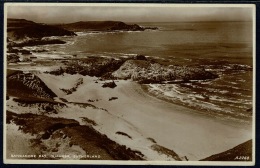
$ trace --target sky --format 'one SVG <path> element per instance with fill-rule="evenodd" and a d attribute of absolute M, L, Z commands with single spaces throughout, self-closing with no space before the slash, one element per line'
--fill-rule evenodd
<path fill-rule="evenodd" d="M 146 5 L 141 4 L 129 5 L 121 5 L 117 4 L 116 6 L 111 5 L 89 4 L 85 4 L 85 6 L 73 6 L 73 4 L 68 5 L 64 6 L 50 6 L 50 4 L 42 6 L 36 5 L 24 5 L 26 4 L 18 5 L 12 4 L 11 6 L 7 6 L 7 17 L 12 18 L 25 19 L 40 23 L 70 23 L 80 21 L 100 21 L 109 20 L 129 22 L 181 22 L 204 21 L 252 21 L 253 12 L 253 8 L 247 6 L 237 7 L 221 7 L 217 6 L 209 7 L 194 6 L 190 7 L 183 6 L 179 7 L 168 5 Z"/>

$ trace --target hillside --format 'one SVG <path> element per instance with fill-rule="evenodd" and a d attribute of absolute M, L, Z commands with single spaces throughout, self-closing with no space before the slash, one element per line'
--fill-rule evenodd
<path fill-rule="evenodd" d="M 204 159 L 201 160 L 204 161 L 252 161 L 252 140 L 248 140 L 248 141 L 241 144 L 231 149 L 221 153 L 213 155 Z"/>
<path fill-rule="evenodd" d="M 7 31 L 8 35 L 7 35 L 10 40 L 20 40 L 28 38 L 38 38 L 54 36 L 72 36 L 76 35 L 75 33 L 64 29 L 59 27 L 43 24 L 36 23 L 32 21 L 30 21 L 23 19 L 14 19 L 8 18 L 7 21 Z"/>
<path fill-rule="evenodd" d="M 81 22 L 77 22 L 68 24 L 56 25 L 58 26 L 65 29 L 72 31 L 114 31 L 118 30 L 125 31 L 142 31 L 146 29 L 136 24 L 129 25 L 123 22 L 117 21 L 80 21 Z"/>

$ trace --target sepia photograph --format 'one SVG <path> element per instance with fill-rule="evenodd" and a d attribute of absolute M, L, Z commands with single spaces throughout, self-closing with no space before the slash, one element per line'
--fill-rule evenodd
<path fill-rule="evenodd" d="M 5 3 L 4 28 L 4 148 L 4 163 L 9 164 L 70 164 L 183 165 L 255 165 L 255 10 L 255 6 L 251 4 L 188 4 L 82 3 Z"/>

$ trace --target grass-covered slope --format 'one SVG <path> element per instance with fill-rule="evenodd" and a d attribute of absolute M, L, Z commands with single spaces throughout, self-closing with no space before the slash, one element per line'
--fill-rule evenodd
<path fill-rule="evenodd" d="M 201 160 L 204 161 L 252 161 L 252 140 L 249 140 L 231 149 L 221 153 L 213 155 L 204 159 Z"/>
<path fill-rule="evenodd" d="M 34 99 L 47 99 L 51 100 L 55 97 L 56 97 L 55 93 L 54 93 L 35 75 L 31 73 L 25 73 L 21 71 L 15 71 L 11 73 L 7 76 L 7 94 L 11 96 L 27 98 Z"/>
<path fill-rule="evenodd" d="M 120 145 L 115 142 L 111 140 L 106 136 L 96 131 L 93 127 L 85 125 L 80 125 L 76 120 L 63 118 L 55 118 L 49 117 L 45 115 L 38 115 L 29 113 L 23 114 L 19 114 L 7 111 L 7 124 L 14 124 L 18 126 L 22 132 L 28 135 L 34 135 L 37 137 L 30 140 L 31 148 L 40 150 L 36 151 L 40 154 L 48 156 L 43 159 L 55 159 L 50 156 L 55 155 L 62 152 L 62 155 L 66 155 L 71 154 L 65 151 L 73 151 L 73 147 L 77 146 L 83 150 L 85 154 L 83 155 L 81 159 L 114 160 L 143 160 L 141 152 L 132 150 L 123 145 Z M 87 157 L 88 155 L 101 156 L 99 157 L 91 158 Z"/>

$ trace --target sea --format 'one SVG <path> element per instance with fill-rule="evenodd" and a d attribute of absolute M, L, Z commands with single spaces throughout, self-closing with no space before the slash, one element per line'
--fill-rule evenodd
<path fill-rule="evenodd" d="M 148 27 L 158 27 L 158 30 L 153 30 L 121 32 L 77 32 L 78 36 L 72 37 L 62 37 L 61 39 L 67 42 L 65 45 L 55 45 L 37 46 L 48 51 L 41 53 L 32 53 L 38 56 L 56 58 L 73 57 L 82 58 L 91 56 L 110 57 L 116 58 L 133 56 L 139 54 L 156 59 L 163 64 L 169 65 L 194 66 L 200 66 L 211 72 L 220 75 L 217 79 L 205 81 L 193 81 L 188 83 L 170 84 L 152 84 L 147 86 L 150 93 L 158 96 L 172 102 L 198 109 L 203 112 L 210 114 L 247 122 L 252 121 L 253 107 L 253 64 L 253 22 L 181 22 L 167 23 L 160 22 L 156 23 L 137 23 L 138 25 Z"/>

